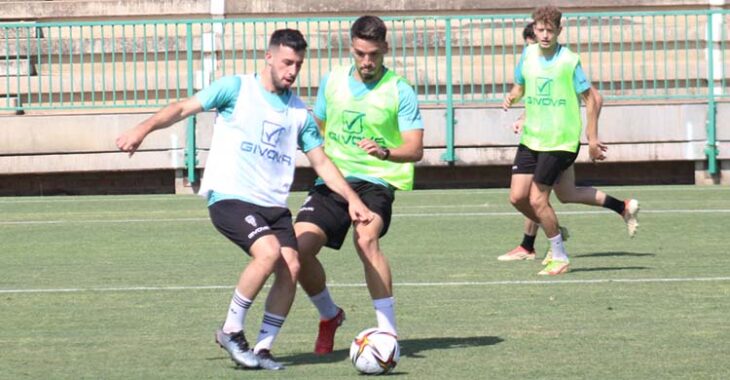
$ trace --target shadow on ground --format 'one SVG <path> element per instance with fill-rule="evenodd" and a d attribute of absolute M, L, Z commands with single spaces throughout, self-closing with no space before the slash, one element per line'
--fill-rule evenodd
<path fill-rule="evenodd" d="M 483 336 L 479 337 L 438 337 L 415 339 L 405 339 L 399 341 L 401 349 L 401 356 L 411 358 L 422 358 L 421 353 L 425 351 L 434 350 L 460 348 L 482 346 L 489 346 L 504 342 L 502 338 L 491 336 Z M 310 352 L 292 355 L 277 357 L 286 365 L 291 366 L 308 364 L 327 363 L 337 362 L 347 360 L 349 356 L 349 348 L 336 350 L 331 354 L 324 356 L 317 356 Z"/>
<path fill-rule="evenodd" d="M 575 268 L 571 267 L 570 271 L 571 273 L 580 272 L 589 272 L 612 271 L 636 270 L 649 270 L 654 269 L 650 267 L 638 266 L 627 266 L 625 267 L 603 267 L 581 268 Z"/>
<path fill-rule="evenodd" d="M 583 258 L 600 257 L 653 257 L 657 255 L 653 253 L 640 253 L 619 251 L 619 252 L 613 251 L 615 252 L 597 252 L 584 254 L 580 254 L 570 255 L 570 257 L 575 257 L 575 258 L 579 257 Z"/>

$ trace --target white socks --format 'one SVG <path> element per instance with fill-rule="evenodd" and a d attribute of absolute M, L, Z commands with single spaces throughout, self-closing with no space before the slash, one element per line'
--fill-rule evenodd
<path fill-rule="evenodd" d="M 375 299 L 372 301 L 374 306 L 379 329 L 383 331 L 397 335 L 394 308 L 394 297 L 387 297 L 389 298 Z"/>
<path fill-rule="evenodd" d="M 334 302 L 327 288 L 325 287 L 324 291 L 314 296 L 310 297 L 311 302 L 313 303 L 319 312 L 321 320 L 328 320 L 333 318 L 337 315 L 338 311 L 338 307 Z"/>
<path fill-rule="evenodd" d="M 251 306 L 252 301 L 240 294 L 236 288 L 229 307 L 227 316 L 222 329 L 224 333 L 230 334 L 235 333 L 244 329 L 245 318 L 248 311 Z M 254 352 L 258 352 L 263 349 L 270 350 L 286 318 L 265 311 L 257 342 L 254 348 Z"/>
<path fill-rule="evenodd" d="M 375 309 L 376 316 L 378 327 L 381 330 L 392 333 L 397 335 L 396 328 L 394 305 L 394 297 L 387 297 L 389 298 L 376 299 L 372 301 Z M 319 311 L 321 320 L 328 320 L 334 318 L 337 314 L 338 308 L 332 299 L 327 288 L 322 292 L 314 296 L 310 297 L 311 301 Z"/>
<path fill-rule="evenodd" d="M 236 288 L 231 301 L 226 319 L 222 329 L 224 333 L 231 334 L 243 330 L 246 315 L 252 303 L 252 301 L 240 294 Z"/>
<path fill-rule="evenodd" d="M 262 323 L 257 342 L 254 348 L 254 353 L 258 353 L 261 349 L 271 350 L 273 343 L 285 321 L 285 317 L 266 312 L 264 314 Z"/>
<path fill-rule="evenodd" d="M 553 258 L 555 260 L 568 261 L 567 252 L 566 254 L 563 242 L 562 236 L 559 232 L 559 234 L 549 239 L 550 241 Z"/>

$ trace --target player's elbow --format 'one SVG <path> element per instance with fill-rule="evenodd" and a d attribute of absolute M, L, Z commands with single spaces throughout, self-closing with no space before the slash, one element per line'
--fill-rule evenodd
<path fill-rule="evenodd" d="M 414 162 L 419 161 L 423 158 L 423 155 L 424 151 L 422 146 L 420 146 L 414 150 L 413 159 Z"/>
<path fill-rule="evenodd" d="M 603 96 L 596 92 L 596 93 L 593 94 L 593 97 L 594 103 L 597 108 L 601 108 L 603 106 L 604 102 Z"/>

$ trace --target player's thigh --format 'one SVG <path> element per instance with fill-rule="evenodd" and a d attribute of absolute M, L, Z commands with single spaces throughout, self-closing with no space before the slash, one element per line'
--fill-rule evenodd
<path fill-rule="evenodd" d="M 510 189 L 510 201 L 513 203 L 518 203 L 522 201 L 528 200 L 531 186 L 533 179 L 533 174 L 512 174 L 511 178 Z"/>
<path fill-rule="evenodd" d="M 512 168 L 512 172 L 510 186 L 510 202 L 517 203 L 527 200 L 529 196 L 530 187 L 537 164 L 537 152 L 530 149 L 524 145 L 520 144 L 516 152 Z"/>
<path fill-rule="evenodd" d="M 381 237 L 385 235 L 389 229 L 392 217 L 392 206 L 395 196 L 394 190 L 385 186 L 363 181 L 352 184 L 353 188 L 366 206 L 378 217 L 380 223 L 369 223 L 366 230 L 374 232 L 376 237 Z"/>
<path fill-rule="evenodd" d="M 310 256 L 317 255 L 321 249 L 327 242 L 327 236 L 323 230 L 316 224 L 309 222 L 298 221 L 294 226 L 297 243 L 300 255 L 305 256 Z"/>
<path fill-rule="evenodd" d="M 543 184 L 533 181 L 530 191 L 529 198 L 531 206 L 536 209 L 542 207 L 548 206 L 549 204 L 550 194 L 552 190 L 552 186 Z"/>
<path fill-rule="evenodd" d="M 253 257 L 264 257 L 272 260 L 281 261 L 283 251 L 297 253 L 297 240 L 295 234 L 290 211 L 286 208 L 280 208 L 264 208 L 259 212 L 271 233 L 261 237 L 254 242 L 251 248 L 251 253 Z M 258 247 L 262 247 L 256 252 L 252 251 Z M 296 256 L 291 258 L 296 261 Z M 292 264 L 299 264 L 293 261 Z M 262 245 L 258 245 L 261 240 Z M 272 241 L 271 237 L 275 238 Z"/>
<path fill-rule="evenodd" d="M 576 188 L 575 183 L 575 175 L 574 166 L 573 164 L 561 173 L 557 181 L 553 187 L 557 197 L 562 201 L 564 199 L 571 199 L 574 193 Z"/>
<path fill-rule="evenodd" d="M 223 235 L 250 255 L 253 244 L 262 237 L 271 235 L 275 239 L 274 233 L 267 219 L 266 212 L 266 208 L 239 200 L 231 199 L 227 199 L 215 203 L 209 206 L 209 212 L 211 220 L 215 228 Z"/>
<path fill-rule="evenodd" d="M 321 239 L 324 235 L 324 245 L 334 249 L 339 249 L 343 243 L 351 224 L 347 203 L 341 196 L 331 191 L 325 184 L 315 187 L 309 194 L 304 203 L 299 210 L 296 220 L 297 237 L 303 240 L 300 252 L 314 254 L 318 253 L 317 245 L 321 246 Z M 305 236 L 309 237 L 311 241 L 304 241 Z"/>
<path fill-rule="evenodd" d="M 548 151 L 546 152 L 539 152 L 537 159 L 537 165 L 535 169 L 533 181 L 539 184 L 546 185 L 551 187 L 555 185 L 561 174 L 572 165 L 578 153 L 563 151 Z"/>

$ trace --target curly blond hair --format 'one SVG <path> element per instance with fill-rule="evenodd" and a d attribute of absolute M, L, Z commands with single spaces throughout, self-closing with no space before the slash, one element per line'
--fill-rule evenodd
<path fill-rule="evenodd" d="M 553 6 L 544 6 L 542 7 L 536 8 L 532 14 L 532 18 L 534 22 L 540 22 L 551 25 L 556 28 L 560 28 L 561 22 L 562 14 L 559 9 Z"/>

